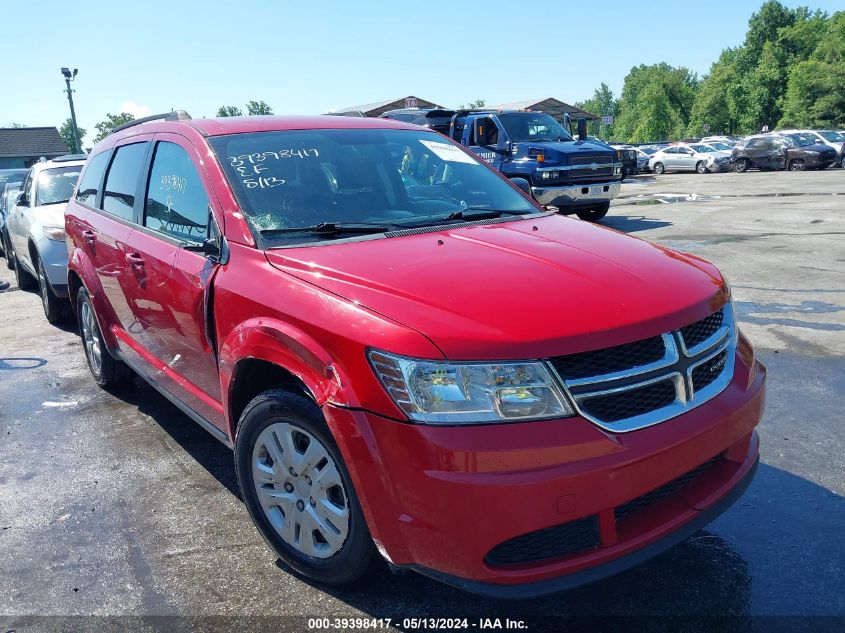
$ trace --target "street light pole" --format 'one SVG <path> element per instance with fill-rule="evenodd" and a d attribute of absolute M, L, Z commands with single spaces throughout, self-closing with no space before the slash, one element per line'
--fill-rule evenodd
<path fill-rule="evenodd" d="M 65 79 L 67 88 L 66 91 L 69 103 L 71 115 L 72 130 L 74 143 L 74 153 L 81 153 L 81 146 L 76 119 L 74 106 L 72 96 L 73 91 L 70 86 L 70 82 L 74 80 L 79 69 L 74 69 L 72 74 L 68 68 L 63 67 L 61 71 Z"/>

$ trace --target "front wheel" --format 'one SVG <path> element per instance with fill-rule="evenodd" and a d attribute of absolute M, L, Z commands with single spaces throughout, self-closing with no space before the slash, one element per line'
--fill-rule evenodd
<path fill-rule="evenodd" d="M 606 202 L 596 207 L 576 211 L 577 216 L 582 220 L 592 222 L 597 222 L 606 216 L 610 207 L 610 202 Z"/>
<path fill-rule="evenodd" d="M 844 169 L 845 169 L 845 155 L 844 153 L 839 163 L 840 167 Z"/>
<path fill-rule="evenodd" d="M 375 549 L 346 465 L 317 405 L 302 395 L 281 389 L 274 389 L 257 396 L 245 409 L 238 426 L 235 444 L 236 472 L 246 506 L 260 533 L 282 561 L 299 573 L 315 581 L 334 585 L 349 584 L 369 571 L 375 559 Z"/>
<path fill-rule="evenodd" d="M 704 161 L 699 161 L 696 165 L 696 172 L 699 174 L 704 174 L 708 171 Z"/>
<path fill-rule="evenodd" d="M 802 159 L 793 159 L 789 162 L 788 167 L 789 171 L 802 171 L 806 170 L 806 162 Z"/>
<path fill-rule="evenodd" d="M 654 165 L 653 169 L 654 173 L 659 174 L 664 174 L 665 172 L 665 166 L 661 163 L 659 162 Z"/>
<path fill-rule="evenodd" d="M 737 160 L 734 167 L 736 172 L 741 173 L 746 172 L 749 168 L 749 160 L 742 158 Z"/>
<path fill-rule="evenodd" d="M 49 283 L 43 263 L 38 257 L 37 264 L 39 291 L 42 301 L 42 305 L 48 322 L 53 323 L 57 323 L 67 318 L 69 310 L 66 302 L 55 295 Z"/>
<path fill-rule="evenodd" d="M 3 241 L 6 261 L 6 265 L 7 269 L 12 270 L 14 269 L 14 257 L 10 239 L 7 230 L 3 230 L 0 237 Z"/>

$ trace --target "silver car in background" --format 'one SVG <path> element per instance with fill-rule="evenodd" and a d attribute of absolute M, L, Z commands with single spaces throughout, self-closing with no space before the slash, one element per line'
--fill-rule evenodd
<path fill-rule="evenodd" d="M 70 315 L 68 300 L 67 275 L 68 252 L 65 241 L 64 212 L 67 202 L 73 194 L 80 173 L 87 155 L 70 155 L 47 161 L 40 162 L 32 166 L 24 179 L 19 193 L 9 215 L 7 227 L 11 251 L 8 256 L 13 260 L 18 286 L 22 289 L 38 287 L 47 319 L 53 324 Z"/>
<path fill-rule="evenodd" d="M 27 172 L 27 168 L 14 168 L 10 169 L 0 169 L 0 251 L 5 257 L 7 252 L 5 237 L 5 224 L 9 206 L 6 202 L 7 192 L 13 189 L 17 185 L 19 188 L 20 183 Z"/>
<path fill-rule="evenodd" d="M 701 174 L 719 171 L 728 171 L 730 167 L 730 155 L 725 152 L 720 152 L 709 146 L 701 144 L 677 144 L 662 149 L 654 153 L 649 160 L 649 167 L 655 174 L 662 174 L 669 171 L 694 171 Z"/>

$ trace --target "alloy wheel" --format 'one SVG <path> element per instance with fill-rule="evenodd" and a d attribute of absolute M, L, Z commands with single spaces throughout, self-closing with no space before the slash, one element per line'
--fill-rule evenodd
<path fill-rule="evenodd" d="M 82 334 L 85 351 L 92 369 L 96 375 L 100 375 L 102 371 L 102 363 L 100 337 L 100 333 L 93 310 L 89 301 L 83 301 L 81 305 L 80 315 L 80 319 L 82 330 Z"/>
<path fill-rule="evenodd" d="M 802 159 L 793 159 L 789 164 L 789 171 L 804 171 L 806 168 L 806 162 Z"/>
<path fill-rule="evenodd" d="M 349 533 L 350 523 L 349 498 L 343 484 L 339 470 L 328 450 L 315 436 L 292 424 L 278 422 L 270 425 L 260 433 L 253 448 L 252 461 L 253 485 L 264 514 L 281 539 L 303 555 L 323 559 L 328 558 L 340 551 Z"/>

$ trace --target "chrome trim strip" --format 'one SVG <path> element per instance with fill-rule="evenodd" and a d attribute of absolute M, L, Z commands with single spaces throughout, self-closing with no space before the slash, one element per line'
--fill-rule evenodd
<path fill-rule="evenodd" d="M 661 335 L 664 342 L 665 353 L 663 358 L 650 364 L 640 366 L 630 369 L 585 378 L 564 380 L 568 387 L 576 387 L 604 382 L 608 382 L 620 379 L 629 378 L 638 375 L 644 374 L 676 364 L 679 359 L 678 348 L 671 333 L 665 333 Z M 552 371 L 556 371 L 553 366 Z"/>
<path fill-rule="evenodd" d="M 667 351 L 665 358 L 652 364 L 602 376 L 568 381 L 562 378 L 549 360 L 549 368 L 557 378 L 578 414 L 602 428 L 615 433 L 624 433 L 655 425 L 687 412 L 709 401 L 727 388 L 733 378 L 735 365 L 737 333 L 732 305 L 728 303 L 723 308 L 723 325 L 707 339 L 690 350 L 686 350 L 680 330 L 662 334 Z M 596 418 L 583 410 L 581 404 L 590 398 L 633 390 L 669 379 L 674 380 L 677 399 L 671 404 L 637 416 L 611 422 Z M 695 391 L 692 381 L 692 371 L 726 351 L 725 363 L 719 376 L 703 389 Z M 573 395 L 569 388 L 586 385 L 598 385 L 654 372 L 665 368 L 667 372 L 642 381 Z M 683 358 L 692 361 L 681 371 L 679 366 Z M 668 364 L 665 359 L 672 354 L 675 360 Z"/>
<path fill-rule="evenodd" d="M 593 161 L 593 163 L 589 163 L 584 165 L 564 165 L 555 167 L 553 166 L 536 168 L 536 172 L 557 171 L 563 172 L 580 169 L 591 170 L 591 166 L 594 162 L 596 164 L 596 171 L 601 168 L 614 167 L 621 164 L 621 162 L 611 161 L 601 162 L 597 161 Z"/>

